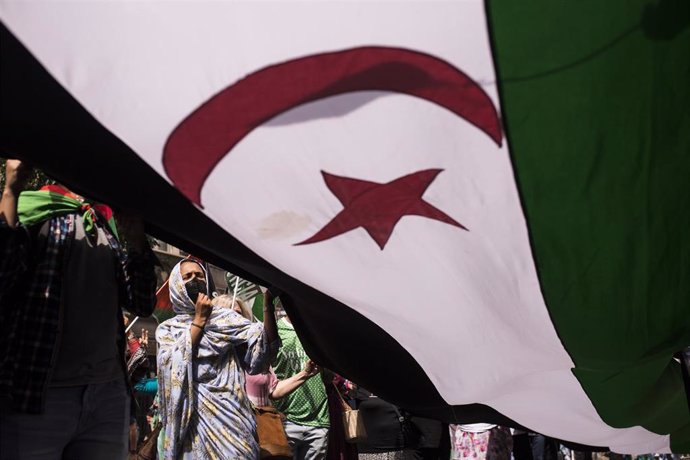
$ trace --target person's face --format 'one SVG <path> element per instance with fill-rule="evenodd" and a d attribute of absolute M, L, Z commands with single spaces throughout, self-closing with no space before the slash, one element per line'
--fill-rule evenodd
<path fill-rule="evenodd" d="M 240 303 L 237 301 L 235 301 L 233 307 L 232 307 L 235 312 L 241 315 L 243 314 L 243 312 Z"/>
<path fill-rule="evenodd" d="M 200 266 L 195 262 L 188 261 L 181 264 L 180 269 L 180 273 L 184 282 L 186 283 L 194 279 L 200 280 L 205 282 L 206 280 L 204 272 Z"/>
<path fill-rule="evenodd" d="M 189 261 L 181 264 L 180 267 L 180 274 L 185 284 L 185 288 L 187 295 L 192 302 L 192 303 L 196 303 L 200 294 L 208 295 L 204 269 L 195 262 Z"/>

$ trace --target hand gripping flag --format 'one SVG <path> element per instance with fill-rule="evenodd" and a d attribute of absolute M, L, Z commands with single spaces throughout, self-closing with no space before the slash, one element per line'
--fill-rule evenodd
<path fill-rule="evenodd" d="M 494 422 L 517 425 L 565 440 L 629 453 L 690 451 L 690 418 L 680 362 L 672 357 L 690 345 L 690 116 L 690 33 L 687 3 L 678 1 L 584 2 L 410 1 L 388 2 L 19 2 L 0 1 L 2 31 L 2 146 L 36 163 L 67 184 L 102 201 L 145 213 L 149 231 L 246 279 L 280 287 L 293 298 L 285 305 L 310 354 L 319 362 L 412 411 L 457 422 Z"/>

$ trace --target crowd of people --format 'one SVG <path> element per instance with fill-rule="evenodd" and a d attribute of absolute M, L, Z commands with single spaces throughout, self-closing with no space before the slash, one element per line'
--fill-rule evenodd
<path fill-rule="evenodd" d="M 29 169 L 18 160 L 8 160 L 0 215 L 0 459 L 243 459 L 276 458 L 347 460 L 354 459 L 573 459 L 624 459 L 622 455 L 572 451 L 546 437 L 489 424 L 451 425 L 414 415 L 311 361 L 281 303 L 290 306 L 291 298 L 270 287 L 263 295 L 263 315 L 260 321 L 246 303 L 229 294 L 213 295 L 205 265 L 196 259 L 184 259 L 172 268 L 168 282 L 170 299 L 175 316 L 159 325 L 155 333 L 157 352 L 152 360 L 148 351 L 152 339 L 145 330 L 135 335 L 132 315 L 147 316 L 153 312 L 156 288 L 155 257 L 148 243 L 140 219 L 92 202 L 60 185 L 24 192 Z"/>

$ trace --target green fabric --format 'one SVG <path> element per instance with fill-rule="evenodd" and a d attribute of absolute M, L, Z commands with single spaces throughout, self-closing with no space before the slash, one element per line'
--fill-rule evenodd
<path fill-rule="evenodd" d="M 252 306 L 252 311 L 254 315 L 257 319 L 258 321 L 263 322 L 263 295 L 257 295 L 254 299 Z"/>
<path fill-rule="evenodd" d="M 96 211 L 87 202 L 86 204 L 62 194 L 43 190 L 36 191 L 25 191 L 20 194 L 17 207 L 19 221 L 25 226 L 31 226 L 48 220 L 54 217 L 67 214 L 76 213 L 83 211 L 82 215 L 84 224 L 85 231 L 90 234 L 94 232 L 95 228 Z M 114 235 L 118 237 L 117 230 L 114 219 L 110 218 L 107 223 Z"/>
<path fill-rule="evenodd" d="M 157 320 L 159 324 L 177 315 L 175 313 L 172 309 L 160 309 L 156 308 L 152 314 Z"/>
<path fill-rule="evenodd" d="M 289 421 L 302 425 L 317 427 L 328 427 L 330 423 L 328 411 L 327 394 L 322 380 L 318 375 L 311 378 L 296 390 L 284 398 L 273 401 L 274 406 L 285 415 Z M 273 368 L 278 379 L 283 380 L 292 376 L 302 370 L 308 358 L 294 329 L 284 318 L 278 321 L 278 333 L 283 343 L 273 364 Z"/>
<path fill-rule="evenodd" d="M 690 1 L 616 1 L 556 2 L 543 0 L 526 2 L 490 1 L 487 9 L 500 87 L 502 110 L 517 181 L 529 229 L 542 290 L 555 328 L 576 366 L 573 371 L 604 421 L 614 427 L 642 426 L 656 433 L 670 433 L 673 451 L 690 452 L 690 418 L 679 365 L 671 357 L 690 343 Z"/>

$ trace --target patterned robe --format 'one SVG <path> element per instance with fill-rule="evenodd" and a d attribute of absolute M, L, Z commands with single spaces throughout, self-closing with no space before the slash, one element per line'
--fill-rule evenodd
<path fill-rule="evenodd" d="M 160 406 L 164 437 L 162 459 L 203 459 L 258 458 L 259 451 L 253 410 L 245 391 L 244 369 L 253 374 L 266 371 L 279 346 L 279 341 L 269 344 L 265 341 L 263 324 L 252 323 L 229 308 L 215 308 L 208 320 L 198 347 L 197 356 L 193 358 L 190 327 L 194 316 L 194 307 L 185 290 L 178 264 L 171 273 L 170 282 L 171 299 L 177 316 L 161 324 L 156 331 Z M 242 357 L 238 356 L 238 346 L 246 350 Z"/>

